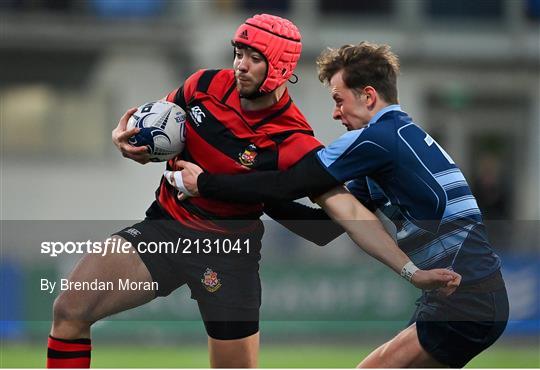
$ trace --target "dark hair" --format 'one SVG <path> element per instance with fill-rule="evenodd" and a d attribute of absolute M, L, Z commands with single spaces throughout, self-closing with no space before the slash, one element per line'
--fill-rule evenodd
<path fill-rule="evenodd" d="M 389 45 L 379 45 L 366 42 L 362 42 L 357 45 L 345 45 L 337 49 L 333 49 L 329 48 L 321 53 L 317 59 L 318 75 L 321 82 L 328 84 L 333 76 L 343 69 L 343 81 L 348 88 L 355 89 L 361 89 L 367 86 L 372 86 L 382 97 L 388 103 L 395 104 L 398 102 L 397 91 L 397 76 L 399 73 L 399 61 L 397 56 L 391 51 Z"/>
<path fill-rule="evenodd" d="M 252 50 L 260 54 L 266 61 L 266 58 L 263 53 L 258 50 L 257 49 L 242 43 L 238 42 L 231 41 L 231 46 L 232 44 L 233 48 L 243 50 Z"/>

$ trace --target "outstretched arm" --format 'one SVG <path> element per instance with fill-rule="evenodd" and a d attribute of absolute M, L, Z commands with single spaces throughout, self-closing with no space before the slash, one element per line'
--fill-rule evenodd
<path fill-rule="evenodd" d="M 291 168 L 285 171 L 264 171 L 235 175 L 216 175 L 203 172 L 198 166 L 189 162 L 177 161 L 177 167 L 182 168 L 181 175 L 184 189 L 191 195 L 199 195 L 209 198 L 226 201 L 246 203 L 257 203 L 269 201 L 279 201 L 292 200 L 307 196 L 318 195 L 336 186 L 340 183 L 321 166 L 314 152 L 305 157 Z M 182 192 L 187 192 L 180 188 Z"/>
<path fill-rule="evenodd" d="M 338 224 L 331 220 L 323 209 L 310 207 L 296 202 L 289 201 L 285 202 L 265 203 L 264 212 L 269 216 L 292 232 L 320 246 L 324 246 L 345 232 L 345 230 Z"/>
<path fill-rule="evenodd" d="M 385 148 L 393 143 L 382 142 L 379 137 L 375 137 L 365 130 L 361 129 L 344 134 L 327 147 L 308 154 L 288 170 L 282 172 L 276 171 L 264 171 L 241 175 L 218 175 L 203 173 L 201 169 L 191 163 L 181 161 L 177 162 L 177 166 L 184 169 L 181 173 L 185 190 L 189 193 L 219 200 L 252 203 L 272 201 L 292 200 L 306 196 L 314 197 L 323 193 L 342 183 L 381 171 L 386 171 L 392 166 L 392 158 L 388 155 L 389 150 Z"/>
<path fill-rule="evenodd" d="M 376 216 L 360 203 L 347 191 L 342 187 L 337 187 L 315 199 L 317 203 L 326 211 L 328 215 L 342 226 L 354 242 L 367 253 L 388 266 L 407 279 L 418 288 L 427 290 L 431 289 L 442 288 L 443 293 L 449 295 L 458 287 L 461 280 L 461 275 L 447 269 L 417 270 L 404 252 L 400 250 Z"/>

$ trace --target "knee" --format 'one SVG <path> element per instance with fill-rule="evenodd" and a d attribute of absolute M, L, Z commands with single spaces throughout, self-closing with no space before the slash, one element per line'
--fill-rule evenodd
<path fill-rule="evenodd" d="M 92 317 L 91 310 L 89 309 L 89 305 L 85 304 L 84 300 L 80 299 L 73 294 L 67 291 L 60 294 L 55 300 L 53 306 L 53 320 L 56 324 L 65 323 L 71 323 L 85 326 L 89 326 L 94 321 Z"/>

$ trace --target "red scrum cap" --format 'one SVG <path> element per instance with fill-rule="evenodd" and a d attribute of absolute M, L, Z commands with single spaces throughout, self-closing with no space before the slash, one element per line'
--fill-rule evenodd
<path fill-rule="evenodd" d="M 286 19 L 277 16 L 266 14 L 260 14 L 246 20 L 237 30 L 234 35 L 233 42 L 246 45 L 258 51 L 266 58 L 268 66 L 266 78 L 261 85 L 259 91 L 263 93 L 269 93 L 287 81 L 292 74 L 300 57 L 302 46 L 300 33 L 297 27 L 293 23 Z"/>

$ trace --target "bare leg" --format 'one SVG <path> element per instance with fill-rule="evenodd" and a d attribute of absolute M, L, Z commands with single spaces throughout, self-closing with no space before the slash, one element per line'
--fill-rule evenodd
<path fill-rule="evenodd" d="M 209 337 L 208 339 L 208 343 L 210 358 L 210 366 L 213 368 L 256 368 L 258 365 L 259 339 L 259 332 L 242 339 L 226 340 L 220 340 Z"/>
<path fill-rule="evenodd" d="M 395 337 L 375 350 L 362 361 L 357 367 L 360 368 L 442 368 L 448 367 L 436 360 L 427 352 L 423 349 L 418 339 L 415 323 L 409 327 L 401 332 Z"/>
<path fill-rule="evenodd" d="M 103 291 L 85 291 L 65 290 L 56 299 L 53 308 L 53 323 L 51 333 L 53 337 L 65 339 L 90 338 L 90 326 L 96 321 L 107 316 L 147 303 L 154 298 L 154 291 L 126 291 L 115 289 Z M 97 279 L 105 282 L 112 281 L 116 289 L 118 285 L 118 279 L 127 279 L 138 282 L 153 282 L 150 274 L 139 256 L 132 247 L 134 253 L 116 253 L 103 256 L 95 254 L 88 254 L 82 257 L 70 275 L 69 280 L 82 282 Z"/>

